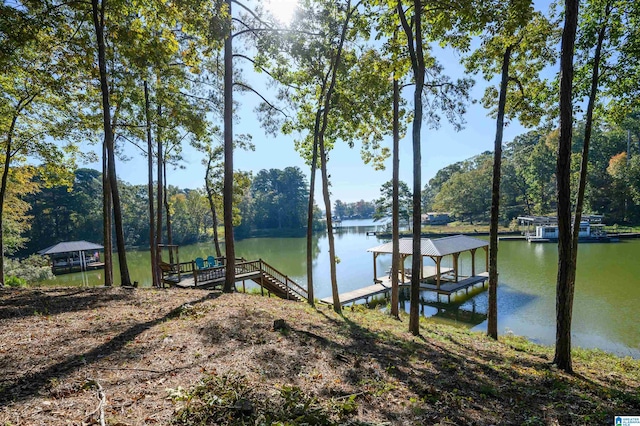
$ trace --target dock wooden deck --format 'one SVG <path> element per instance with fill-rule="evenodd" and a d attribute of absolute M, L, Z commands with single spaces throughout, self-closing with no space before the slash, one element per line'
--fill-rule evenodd
<path fill-rule="evenodd" d="M 459 291 L 464 290 L 468 291 L 468 289 L 480 283 L 484 286 L 485 282 L 488 281 L 488 272 L 484 272 L 474 276 L 469 277 L 455 282 L 442 282 L 439 289 L 436 284 L 424 283 L 421 284 L 421 289 L 424 290 L 433 291 L 448 297 L 449 303 L 451 295 Z"/>
<path fill-rule="evenodd" d="M 180 282 L 174 282 L 173 285 L 180 288 L 191 288 L 208 289 L 217 287 L 223 285 L 225 280 L 224 276 L 218 278 L 214 278 L 203 282 L 199 282 L 196 287 L 193 274 L 182 275 Z M 236 275 L 236 282 L 246 280 L 250 280 L 259 279 L 261 275 L 260 272 L 251 272 L 249 273 L 244 273 Z"/>
<path fill-rule="evenodd" d="M 339 298 L 341 305 L 343 305 L 354 302 L 361 299 L 367 299 L 371 297 L 391 291 L 391 279 L 388 275 L 386 276 L 378 277 L 373 285 L 361 288 L 344 293 L 339 294 Z M 435 278 L 436 274 L 436 266 L 425 265 L 427 266 L 423 266 L 423 275 L 425 280 L 431 280 Z M 333 304 L 333 300 L 332 296 L 330 296 L 320 300 L 320 302 L 328 304 Z M 453 268 L 441 268 L 441 275 L 452 272 Z M 421 289 L 426 290 L 431 290 L 428 284 L 423 282 L 421 285 Z M 400 287 L 406 287 L 411 285 L 410 280 L 399 284 Z"/>

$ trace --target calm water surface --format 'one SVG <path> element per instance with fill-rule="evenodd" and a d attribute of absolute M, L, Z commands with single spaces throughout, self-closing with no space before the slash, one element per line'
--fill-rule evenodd
<path fill-rule="evenodd" d="M 573 315 L 573 345 L 601 349 L 640 359 L 640 239 L 608 244 L 580 244 L 577 281 Z M 552 345 L 555 340 L 555 283 L 557 268 L 557 246 L 553 244 L 531 244 L 524 241 L 501 241 L 499 248 L 499 331 L 525 336 L 535 342 Z M 339 291 L 344 292 L 371 284 L 373 277 L 373 255 L 365 250 L 383 243 L 374 236 L 366 236 L 366 231 L 375 229 L 376 223 L 369 221 L 344 221 L 342 230 L 335 235 L 337 256 L 341 259 L 337 268 Z M 251 260 L 261 258 L 306 287 L 306 243 L 304 238 L 257 238 L 237 241 L 236 254 Z M 463 293 L 452 299 L 452 305 L 443 310 L 431 293 L 424 293 L 423 315 L 437 320 L 466 326 L 478 331 L 486 330 L 487 291 L 468 296 Z M 329 269 L 328 242 L 325 234 L 314 239 L 315 254 L 313 267 L 316 297 L 323 298 L 331 295 Z M 131 277 L 145 287 L 150 285 L 149 252 L 128 252 Z M 102 281 L 102 270 L 60 276 L 48 284 L 60 285 L 100 285 Z M 185 261 L 214 254 L 213 244 L 198 244 L 180 248 L 180 261 Z M 378 276 L 390 268 L 391 256 L 380 255 L 377 260 Z M 462 273 L 469 274 L 471 269 L 471 259 L 468 253 L 460 259 Z M 478 272 L 484 270 L 483 252 L 478 250 L 476 258 Z M 442 266 L 450 266 L 451 259 L 445 258 Z M 408 302 L 401 301 L 402 307 L 408 310 Z"/>

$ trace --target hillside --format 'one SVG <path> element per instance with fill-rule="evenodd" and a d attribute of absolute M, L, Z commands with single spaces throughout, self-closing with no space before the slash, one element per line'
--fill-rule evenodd
<path fill-rule="evenodd" d="M 83 425 L 104 423 L 110 425 L 287 424 L 488 425 L 507 424 L 554 425 L 611 424 L 613 415 L 640 414 L 640 361 L 593 351 L 575 351 L 575 375 L 563 374 L 550 365 L 553 350 L 507 335 L 497 343 L 477 333 L 424 321 L 420 339 L 406 333 L 406 317 L 401 323 L 373 310 L 347 309 L 343 318 L 324 307 L 313 309 L 303 304 L 251 295 L 198 291 L 162 290 L 134 290 L 116 289 L 58 289 L 0 290 L 0 425 Z M 274 320 L 285 319 L 285 326 L 274 331 Z"/>

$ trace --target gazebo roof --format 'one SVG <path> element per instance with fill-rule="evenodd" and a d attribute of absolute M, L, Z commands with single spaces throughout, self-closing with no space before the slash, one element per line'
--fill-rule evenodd
<path fill-rule="evenodd" d="M 452 236 L 435 239 L 421 239 L 421 256 L 440 257 L 488 246 L 488 242 L 483 240 L 463 235 Z M 399 240 L 399 253 L 403 255 L 412 255 L 412 249 L 413 239 L 409 238 L 404 238 Z M 367 250 L 367 252 L 392 254 L 392 242 L 389 242 Z"/>
<path fill-rule="evenodd" d="M 50 255 L 54 254 L 84 251 L 100 250 L 104 248 L 104 247 L 98 244 L 93 243 L 82 240 L 80 241 L 62 242 L 42 250 L 38 251 L 38 254 L 45 255 Z"/>

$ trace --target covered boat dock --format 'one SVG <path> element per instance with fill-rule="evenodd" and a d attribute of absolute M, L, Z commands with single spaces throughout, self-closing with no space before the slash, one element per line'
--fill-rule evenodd
<path fill-rule="evenodd" d="M 104 246 L 82 240 L 78 241 L 62 242 L 39 251 L 38 254 L 45 256 L 49 256 L 53 274 L 60 274 L 104 268 L 104 263 L 100 261 L 99 251 L 103 250 Z"/>
<path fill-rule="evenodd" d="M 450 304 L 452 295 L 463 290 L 467 292 L 477 284 L 485 284 L 488 279 L 488 241 L 462 235 L 456 235 L 435 239 L 421 239 L 421 258 L 431 258 L 436 265 L 424 265 L 424 261 L 421 262 L 420 281 L 420 289 L 426 291 L 432 291 L 438 295 L 446 295 Z M 366 300 L 380 294 L 391 292 L 392 282 L 390 274 L 378 276 L 376 260 L 380 254 L 392 254 L 392 241 L 366 250 L 373 253 L 373 271 L 374 275 L 373 284 L 344 293 L 338 295 L 341 305 L 345 305 L 362 299 Z M 400 268 L 399 287 L 410 287 L 411 270 L 403 268 L 407 256 L 412 256 L 412 247 L 413 239 L 409 238 L 399 239 Z M 471 254 L 471 276 L 461 276 L 459 264 L 460 255 L 468 250 Z M 476 252 L 479 248 L 483 248 L 485 255 L 485 272 L 476 273 Z M 448 256 L 452 256 L 452 267 L 443 267 L 442 260 Z M 333 297 L 325 297 L 321 302 L 331 304 Z"/>
<path fill-rule="evenodd" d="M 481 275 L 476 275 L 476 268 L 475 255 L 478 248 L 482 248 L 485 253 L 485 270 L 488 270 L 488 250 L 489 242 L 464 235 L 456 235 L 435 239 L 421 239 L 421 256 L 423 260 L 426 257 L 432 259 L 435 264 L 435 272 L 434 276 L 435 284 L 435 290 L 441 289 L 445 274 L 453 273 L 453 283 L 460 283 L 459 258 L 462 253 L 468 251 L 471 253 L 471 276 L 465 279 L 470 280 L 483 278 L 486 280 L 485 274 Z M 374 279 L 377 280 L 377 267 L 376 263 L 377 257 L 381 254 L 392 254 L 392 241 L 379 246 L 366 250 L 373 253 L 373 265 Z M 407 238 L 399 239 L 400 266 L 404 266 L 405 259 L 413 254 L 413 239 Z M 447 256 L 452 256 L 453 260 L 451 269 L 443 270 L 442 265 L 442 259 Z M 426 267 L 421 267 L 421 281 L 426 280 L 425 273 Z M 405 271 L 403 267 L 399 267 L 402 275 L 401 282 L 405 283 Z"/>

